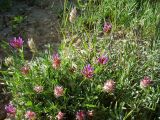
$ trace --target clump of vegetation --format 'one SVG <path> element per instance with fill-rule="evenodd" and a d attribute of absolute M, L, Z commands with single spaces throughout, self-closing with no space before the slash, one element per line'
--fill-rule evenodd
<path fill-rule="evenodd" d="M 2 79 L 6 81 L 10 90 L 14 96 L 11 104 L 5 106 L 8 113 L 8 117 L 15 117 L 19 120 L 24 119 L 34 120 L 35 119 L 56 119 L 60 120 L 67 119 L 73 120 L 75 119 L 80 120 L 91 119 L 96 120 L 119 119 L 127 120 L 146 119 L 150 120 L 155 119 L 159 119 L 160 103 L 159 99 L 160 95 L 159 68 L 159 36 L 157 28 L 160 16 L 158 15 L 159 3 L 153 5 L 148 1 L 142 2 L 140 7 L 136 0 L 123 0 L 119 1 L 111 0 L 104 0 L 100 1 L 90 0 L 87 2 L 78 1 L 75 6 L 67 6 L 67 3 L 64 4 L 64 10 L 61 27 L 61 32 L 64 38 L 57 53 L 55 53 L 49 44 L 44 52 L 38 52 L 33 41 L 33 40 L 28 41 L 28 46 L 33 53 L 33 58 L 30 60 L 25 60 L 25 57 L 23 49 L 26 44 L 22 38 L 20 37 L 10 40 L 10 45 L 12 53 L 12 58 L 6 60 L 5 64 L 7 68 L 0 72 L 3 74 Z"/>

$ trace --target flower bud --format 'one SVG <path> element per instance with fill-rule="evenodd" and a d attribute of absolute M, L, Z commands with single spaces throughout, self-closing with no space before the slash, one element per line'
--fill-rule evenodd
<path fill-rule="evenodd" d="M 42 93 L 43 91 L 43 86 L 38 86 L 38 85 L 34 87 L 34 91 L 37 93 Z"/>
<path fill-rule="evenodd" d="M 29 67 L 27 66 L 25 66 L 21 68 L 21 72 L 23 75 L 27 75 L 29 72 Z"/>
<path fill-rule="evenodd" d="M 91 110 L 87 112 L 87 114 L 89 117 L 93 117 L 94 116 L 94 112 L 95 111 Z"/>
<path fill-rule="evenodd" d="M 33 38 L 28 39 L 28 42 L 27 42 L 31 52 L 36 53 L 37 51 L 36 46 L 33 40 Z"/>
<path fill-rule="evenodd" d="M 74 21 L 75 21 L 77 13 L 76 7 L 75 7 L 71 10 L 69 20 L 72 24 Z"/>
<path fill-rule="evenodd" d="M 5 58 L 4 62 L 5 60 L 5 65 L 9 66 L 12 65 L 13 65 L 14 61 L 13 57 L 12 56 Z"/>

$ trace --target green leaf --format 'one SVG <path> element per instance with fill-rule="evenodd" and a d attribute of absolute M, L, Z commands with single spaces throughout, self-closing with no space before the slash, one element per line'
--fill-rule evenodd
<path fill-rule="evenodd" d="M 89 104 L 85 104 L 84 107 L 86 107 L 95 108 L 96 106 L 97 105 Z"/>
<path fill-rule="evenodd" d="M 32 101 L 28 101 L 26 104 L 26 106 L 32 106 Z"/>

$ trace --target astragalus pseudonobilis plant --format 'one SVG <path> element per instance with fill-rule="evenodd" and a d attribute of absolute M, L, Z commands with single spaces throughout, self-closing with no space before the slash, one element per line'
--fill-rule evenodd
<path fill-rule="evenodd" d="M 92 0 L 86 4 L 78 3 L 76 7 L 80 11 L 79 15 L 73 17 L 73 11 L 70 15 L 64 8 L 64 20 L 62 20 L 62 33 L 64 39 L 58 52 L 55 54 L 49 46 L 45 52 L 35 52 L 36 55 L 29 61 L 24 59 L 23 46 L 25 44 L 21 38 L 16 38 L 11 41 L 8 47 L 12 49 L 11 59 L 6 59 L 6 63 L 12 63 L 10 64 L 6 64 L 7 69 L 1 72 L 3 75 L 2 79 L 6 81 L 13 95 L 12 103 L 6 106 L 6 111 L 8 112 L 8 116 L 16 117 L 17 120 L 26 119 L 56 119 L 60 120 L 64 119 L 71 120 L 75 119 L 80 120 L 90 119 L 97 120 L 120 120 L 124 120 L 128 119 L 137 120 L 159 119 L 160 114 L 159 113 L 160 109 L 159 100 L 160 95 L 159 80 L 159 45 L 156 27 L 158 16 L 154 16 L 157 14 L 157 8 L 153 9 L 147 2 L 143 3 L 149 7 L 142 6 L 141 12 L 134 13 L 137 7 L 135 0 L 128 1 L 124 0 L 120 1 L 110 0 L 105 0 L 97 4 L 96 6 Z M 74 7 L 74 13 L 78 14 L 78 13 Z M 154 20 L 154 25 L 149 24 Z M 110 17 L 108 19 L 104 18 L 108 16 Z M 72 16 L 69 20 L 69 15 Z M 75 20 L 70 21 L 71 18 Z"/>

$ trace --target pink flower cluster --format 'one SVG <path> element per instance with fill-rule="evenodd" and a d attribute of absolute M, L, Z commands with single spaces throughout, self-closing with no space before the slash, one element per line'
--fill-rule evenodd
<path fill-rule="evenodd" d="M 85 115 L 84 111 L 81 110 L 77 112 L 76 115 L 76 120 L 85 120 Z"/>
<path fill-rule="evenodd" d="M 35 112 L 29 110 L 29 111 L 26 112 L 25 117 L 26 119 L 31 120 L 35 120 L 36 119 L 36 115 Z"/>
<path fill-rule="evenodd" d="M 16 107 L 14 107 L 14 105 L 10 103 L 9 104 L 5 106 L 5 109 L 8 115 L 8 117 L 15 117 L 16 113 Z"/>
<path fill-rule="evenodd" d="M 107 63 L 109 59 L 108 56 L 103 55 L 98 58 L 98 62 L 99 64 L 103 64 L 103 65 Z"/>
<path fill-rule="evenodd" d="M 111 31 L 112 27 L 111 23 L 107 22 L 105 22 L 103 28 L 103 32 L 108 33 Z"/>
<path fill-rule="evenodd" d="M 62 86 L 56 86 L 54 89 L 54 94 L 56 98 L 61 97 L 59 96 L 63 96 L 64 92 L 64 90 Z"/>
<path fill-rule="evenodd" d="M 43 91 L 43 86 L 38 86 L 37 84 L 34 88 L 34 91 L 37 93 L 42 93 Z"/>
<path fill-rule="evenodd" d="M 93 110 L 90 110 L 86 112 L 82 110 L 77 111 L 77 113 L 76 113 L 76 120 L 86 120 L 86 118 L 88 116 L 89 118 L 92 118 L 94 116 Z M 86 115 L 88 115 L 86 116 Z"/>
<path fill-rule="evenodd" d="M 140 82 L 140 87 L 143 88 L 149 87 L 153 82 L 149 77 L 145 76 Z"/>
<path fill-rule="evenodd" d="M 60 58 L 58 54 L 54 54 L 53 57 L 53 63 L 52 64 L 53 68 L 57 69 L 58 67 L 59 69 L 61 61 Z"/>
<path fill-rule="evenodd" d="M 65 114 L 60 111 L 60 113 L 59 111 L 56 117 L 58 120 L 63 120 Z"/>
<path fill-rule="evenodd" d="M 16 38 L 15 36 L 11 41 L 10 39 L 10 45 L 14 48 L 18 49 L 22 48 L 23 44 L 24 41 L 23 41 L 21 37 Z"/>
<path fill-rule="evenodd" d="M 112 80 L 107 80 L 104 84 L 103 90 L 106 92 L 111 93 L 113 93 L 115 89 L 115 82 Z"/>

